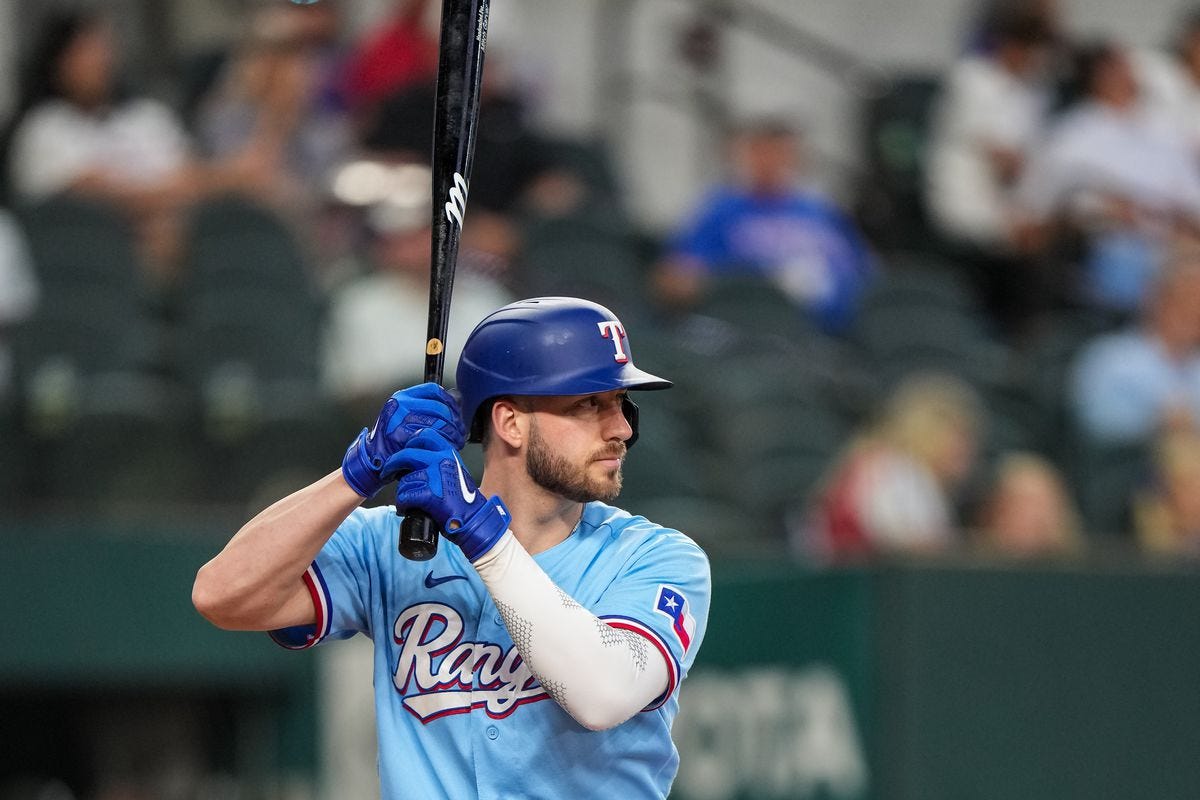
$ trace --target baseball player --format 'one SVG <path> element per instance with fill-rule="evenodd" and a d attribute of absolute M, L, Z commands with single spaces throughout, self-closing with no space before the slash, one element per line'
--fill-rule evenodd
<path fill-rule="evenodd" d="M 538 298 L 510 304 L 484 318 L 465 343 L 456 375 L 462 407 L 438 385 L 424 384 L 395 393 L 385 404 L 374 426 L 353 441 L 339 470 L 274 504 L 247 523 L 197 577 L 192 600 L 203 615 L 223 629 L 267 630 L 278 643 L 296 650 L 363 632 L 375 642 L 374 678 L 381 784 L 386 798 L 660 798 L 667 795 L 679 761 L 669 733 L 678 705 L 678 688 L 695 657 L 704 633 L 710 594 L 709 566 L 703 551 L 686 536 L 611 506 L 621 487 L 621 460 L 638 435 L 638 415 L 629 391 L 669 388 L 670 382 L 635 368 L 627 332 L 611 310 L 574 298 Z M 397 554 L 399 518 L 392 507 L 362 509 L 360 505 L 397 477 L 396 508 L 425 510 L 448 539 L 429 562 L 406 561 Z M 479 485 L 457 455 L 467 439 L 483 443 L 484 469 Z"/>

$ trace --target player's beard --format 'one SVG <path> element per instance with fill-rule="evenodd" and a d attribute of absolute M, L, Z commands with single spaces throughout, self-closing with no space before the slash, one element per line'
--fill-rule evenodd
<path fill-rule="evenodd" d="M 604 479 L 591 479 L 587 468 L 597 459 L 610 458 L 623 458 L 626 451 L 624 443 L 611 444 L 592 454 L 582 466 L 573 464 L 565 458 L 552 451 L 540 434 L 535 422 L 530 429 L 529 446 L 526 455 L 526 469 L 531 479 L 539 486 L 574 502 L 586 503 L 595 500 L 610 502 L 619 495 L 622 485 L 622 476 L 620 467 Z"/>

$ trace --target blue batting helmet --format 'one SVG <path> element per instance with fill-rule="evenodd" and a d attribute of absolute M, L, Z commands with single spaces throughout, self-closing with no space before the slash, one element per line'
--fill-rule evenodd
<path fill-rule="evenodd" d="M 461 395 L 463 417 L 470 429 L 470 441 L 481 441 L 484 412 L 490 409 L 489 401 L 504 396 L 546 396 L 591 394 L 624 388 L 649 390 L 670 388 L 672 382 L 635 368 L 627 332 L 611 310 L 590 301 L 567 297 L 544 297 L 517 301 L 501 308 L 483 319 L 466 339 L 457 369 L 457 387 Z M 626 445 L 632 445 L 637 436 L 637 406 L 627 399 L 624 410 L 634 433 Z"/>

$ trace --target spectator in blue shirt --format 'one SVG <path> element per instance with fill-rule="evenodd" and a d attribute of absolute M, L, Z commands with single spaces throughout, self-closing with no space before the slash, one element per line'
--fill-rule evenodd
<path fill-rule="evenodd" d="M 1200 421 L 1200 251 L 1192 249 L 1176 252 L 1156 280 L 1139 325 L 1099 337 L 1084 348 L 1075 367 L 1072 384 L 1072 404 L 1083 431 L 1095 443 L 1114 444 L 1146 442 L 1162 430 L 1195 429 Z"/>
<path fill-rule="evenodd" d="M 656 287 L 662 300 L 671 307 L 688 307 L 702 298 L 708 278 L 735 275 L 758 275 L 779 285 L 826 333 L 839 334 L 851 324 L 862 291 L 872 271 L 871 260 L 861 235 L 849 217 L 826 196 L 805 184 L 802 136 L 788 123 L 768 118 L 745 125 L 735 132 L 730 142 L 731 181 L 712 190 L 669 243 L 667 258 L 656 274 Z"/>

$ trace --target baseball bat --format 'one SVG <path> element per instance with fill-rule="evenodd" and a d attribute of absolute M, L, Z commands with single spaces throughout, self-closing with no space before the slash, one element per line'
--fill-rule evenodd
<path fill-rule="evenodd" d="M 432 150 L 433 206 L 431 246 L 431 271 L 424 376 L 426 382 L 442 382 L 445 347 L 455 270 L 473 160 L 478 122 L 482 73 L 488 23 L 489 0 L 443 0 Z M 399 551 L 405 558 L 418 561 L 430 560 L 437 552 L 439 529 L 429 515 L 418 509 L 411 509 L 401 524 Z"/>

